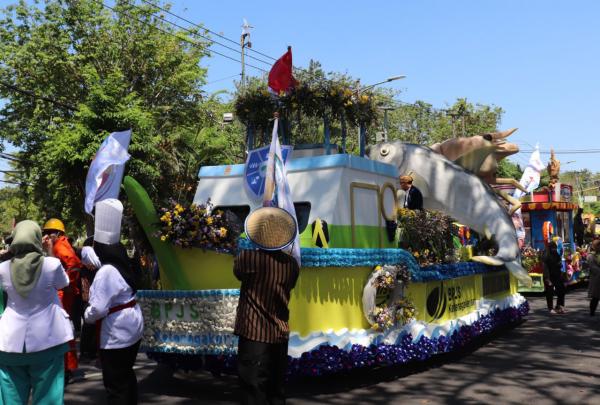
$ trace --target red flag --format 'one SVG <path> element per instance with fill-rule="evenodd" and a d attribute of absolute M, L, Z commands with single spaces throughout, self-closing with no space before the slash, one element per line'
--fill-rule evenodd
<path fill-rule="evenodd" d="M 279 59 L 275 63 L 271 69 L 268 79 L 268 89 L 278 96 L 281 92 L 286 93 L 296 85 L 296 81 L 293 77 L 292 72 L 292 67 L 293 69 L 291 47 L 288 47 L 287 52 Z"/>

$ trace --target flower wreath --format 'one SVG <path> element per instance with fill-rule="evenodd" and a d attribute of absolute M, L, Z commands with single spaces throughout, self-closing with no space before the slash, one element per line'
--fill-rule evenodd
<path fill-rule="evenodd" d="M 372 325 L 372 329 L 380 331 L 384 331 L 396 325 L 403 325 L 407 323 L 415 317 L 416 311 L 413 303 L 408 299 L 404 297 L 404 289 L 410 281 L 410 273 L 406 265 L 385 265 L 383 266 L 376 266 L 368 279 L 363 291 L 363 311 L 368 322 Z"/>

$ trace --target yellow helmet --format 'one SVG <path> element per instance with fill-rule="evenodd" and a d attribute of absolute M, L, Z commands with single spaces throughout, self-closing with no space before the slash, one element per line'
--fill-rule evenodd
<path fill-rule="evenodd" d="M 44 223 L 43 230 L 56 230 L 65 233 L 65 227 L 62 221 L 58 219 L 54 218 L 50 218 L 45 224 Z"/>

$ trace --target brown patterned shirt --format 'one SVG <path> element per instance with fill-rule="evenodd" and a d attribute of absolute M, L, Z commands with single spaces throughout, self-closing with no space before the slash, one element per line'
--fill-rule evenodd
<path fill-rule="evenodd" d="M 236 258 L 234 266 L 234 274 L 242 283 L 234 331 L 236 335 L 255 341 L 269 343 L 281 343 L 287 341 L 289 337 L 289 312 L 288 307 L 291 291 L 295 285 L 299 274 L 298 264 L 293 257 L 280 251 L 248 250 L 242 250 Z"/>

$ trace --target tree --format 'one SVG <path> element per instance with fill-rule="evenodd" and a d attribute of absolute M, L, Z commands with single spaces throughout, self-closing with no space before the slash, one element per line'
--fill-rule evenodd
<path fill-rule="evenodd" d="M 500 107 L 468 103 L 466 99 L 458 99 L 452 106 L 446 109 L 436 109 L 430 104 L 419 100 L 413 104 L 403 104 L 389 113 L 389 122 L 388 135 L 389 139 L 396 139 L 409 142 L 427 145 L 443 141 L 452 137 L 477 135 L 498 130 L 503 112 Z"/>
<path fill-rule="evenodd" d="M 26 185 L 15 187 L 8 187 L 0 188 L 0 234 L 7 237 L 12 231 L 13 224 L 23 220 L 28 219 L 42 223 L 43 219 L 40 217 L 40 213 L 38 208 L 29 197 L 30 191 Z"/>
<path fill-rule="evenodd" d="M 46 0 L 43 5 L 27 5 L 24 1 L 6 8 L 0 23 L 0 97 L 7 101 L 0 109 L 0 136 L 20 148 L 21 165 L 32 188 L 32 195 L 46 217 L 55 216 L 64 218 L 71 224 L 82 224 L 85 175 L 100 142 L 111 132 L 131 128 L 133 132 L 127 171 L 143 184 L 155 201 L 162 201 L 195 182 L 198 159 L 196 151 L 204 138 L 198 135 L 203 127 L 212 123 L 211 114 L 203 108 L 201 87 L 204 83 L 206 72 L 198 63 L 207 54 L 206 45 L 195 41 L 190 33 L 178 32 L 155 16 L 158 9 L 150 5 L 136 6 L 125 0 L 116 0 L 113 12 L 104 8 L 101 2 L 86 0 Z"/>
<path fill-rule="evenodd" d="M 498 165 L 497 177 L 502 178 L 512 178 L 518 181 L 522 178 L 523 171 L 519 165 L 514 163 L 507 159 L 501 159 Z"/>

